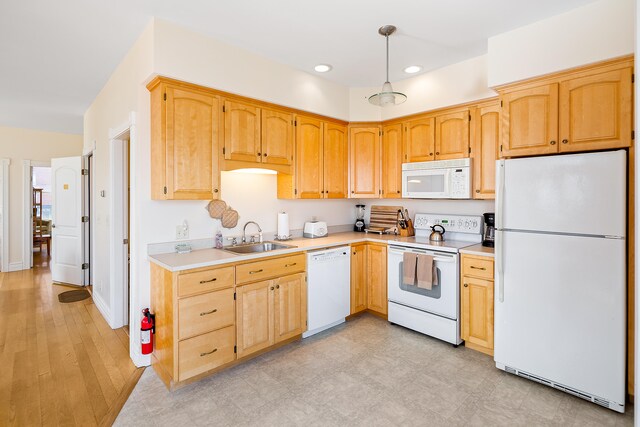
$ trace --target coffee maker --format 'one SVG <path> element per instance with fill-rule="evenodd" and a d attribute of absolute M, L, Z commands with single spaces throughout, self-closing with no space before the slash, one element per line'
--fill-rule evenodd
<path fill-rule="evenodd" d="M 365 215 L 365 205 L 361 204 L 357 204 L 359 205 L 356 205 L 357 212 L 356 213 L 356 220 L 354 226 L 354 231 L 359 232 L 364 232 L 365 230 L 365 223 L 364 219 Z"/>
<path fill-rule="evenodd" d="M 481 245 L 488 247 L 494 247 L 495 233 L 495 213 L 483 213 L 485 225 L 484 232 L 484 239 Z"/>

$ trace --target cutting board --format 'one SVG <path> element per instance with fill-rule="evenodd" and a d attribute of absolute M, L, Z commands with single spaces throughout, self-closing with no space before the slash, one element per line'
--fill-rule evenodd
<path fill-rule="evenodd" d="M 371 212 L 370 223 L 368 228 L 372 229 L 379 228 L 387 229 L 397 227 L 397 214 L 398 210 L 404 211 L 404 208 L 401 206 L 377 206 L 375 205 L 371 207 Z"/>

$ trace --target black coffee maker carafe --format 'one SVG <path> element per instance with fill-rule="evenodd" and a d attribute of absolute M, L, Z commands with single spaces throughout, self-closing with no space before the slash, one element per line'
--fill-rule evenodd
<path fill-rule="evenodd" d="M 484 234 L 484 239 L 481 245 L 488 247 L 494 247 L 495 235 L 495 213 L 483 213 L 485 225 Z"/>

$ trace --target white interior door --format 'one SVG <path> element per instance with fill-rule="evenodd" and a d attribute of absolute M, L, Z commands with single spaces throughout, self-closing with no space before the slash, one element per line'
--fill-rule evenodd
<path fill-rule="evenodd" d="M 82 265 L 83 261 L 82 210 L 82 157 L 72 157 L 52 159 L 51 165 L 52 183 L 52 256 L 51 261 L 52 281 L 83 286 L 83 272 Z"/>

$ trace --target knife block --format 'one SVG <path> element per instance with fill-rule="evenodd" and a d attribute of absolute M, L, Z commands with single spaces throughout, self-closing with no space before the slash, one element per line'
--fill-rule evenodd
<path fill-rule="evenodd" d="M 400 228 L 399 230 L 401 238 L 402 237 L 410 237 L 415 235 L 415 231 L 411 219 L 407 219 L 407 227 L 404 229 Z"/>

